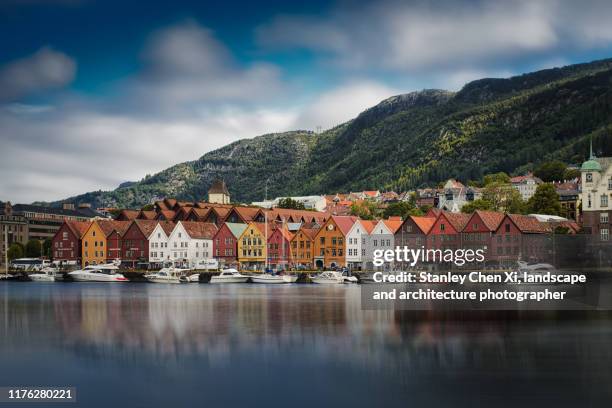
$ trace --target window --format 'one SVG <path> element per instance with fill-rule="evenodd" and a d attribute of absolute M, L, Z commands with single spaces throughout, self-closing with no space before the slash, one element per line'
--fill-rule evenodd
<path fill-rule="evenodd" d="M 612 190 L 612 178 L 611 176 L 608 180 L 608 190 Z"/>
<path fill-rule="evenodd" d="M 607 224 L 609 220 L 608 213 L 600 213 L 600 223 L 605 224 Z"/>
<path fill-rule="evenodd" d="M 445 224 L 443 223 L 441 224 L 440 225 L 440 231 L 445 231 Z"/>
<path fill-rule="evenodd" d="M 600 198 L 601 200 L 601 207 L 607 207 L 608 205 L 608 198 L 607 194 L 602 194 Z"/>
<path fill-rule="evenodd" d="M 505 225 L 505 232 L 508 233 L 510 232 L 510 224 L 508 223 L 506 224 Z"/>
<path fill-rule="evenodd" d="M 601 229 L 600 232 L 601 241 L 608 241 L 609 239 L 609 229 L 605 228 L 606 229 Z"/>

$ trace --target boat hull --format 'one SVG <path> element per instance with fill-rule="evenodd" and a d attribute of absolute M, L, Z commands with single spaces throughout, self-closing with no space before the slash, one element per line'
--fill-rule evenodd
<path fill-rule="evenodd" d="M 311 278 L 312 283 L 319 284 L 343 284 L 345 280 L 341 279 L 337 279 L 333 278 L 334 279 L 326 278 Z"/>
<path fill-rule="evenodd" d="M 53 282 L 55 281 L 55 277 L 51 275 L 41 274 L 33 274 L 29 275 L 30 280 L 34 281 L 45 282 Z"/>
<path fill-rule="evenodd" d="M 250 280 L 254 283 L 263 284 L 283 284 L 288 282 L 281 276 L 273 276 L 267 275 L 269 276 L 252 276 Z"/>
<path fill-rule="evenodd" d="M 282 277 L 286 283 L 293 283 L 297 282 L 298 278 L 298 276 L 296 275 L 283 275 Z"/>
<path fill-rule="evenodd" d="M 245 283 L 247 282 L 249 278 L 248 276 L 240 277 L 228 277 L 212 276 L 210 282 L 211 283 L 219 284 L 220 283 Z"/>
<path fill-rule="evenodd" d="M 87 273 L 76 273 L 72 272 L 74 273 L 69 273 L 69 275 L 74 281 L 81 282 L 126 282 L 129 280 L 121 274 L 114 274 L 110 275 Z"/>

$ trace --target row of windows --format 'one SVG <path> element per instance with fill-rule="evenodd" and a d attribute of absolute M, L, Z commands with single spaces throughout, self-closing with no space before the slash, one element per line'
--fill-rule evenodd
<path fill-rule="evenodd" d="M 341 237 L 332 237 L 331 240 L 331 245 L 334 246 L 342 246 L 344 242 L 343 238 Z M 325 245 L 326 241 L 326 238 L 324 237 L 320 237 L 320 243 L 321 245 Z"/>
<path fill-rule="evenodd" d="M 301 249 L 306 248 L 310 249 L 310 241 L 299 241 L 299 248 Z M 291 245 L 293 249 L 297 249 L 298 245 L 298 242 L 292 240 Z"/>
<path fill-rule="evenodd" d="M 249 257 L 256 256 L 260 257 L 264 255 L 262 255 L 262 250 L 260 249 L 254 250 L 248 249 L 243 249 L 242 251 L 243 257 Z"/>
<path fill-rule="evenodd" d="M 94 247 L 104 247 L 104 241 L 94 241 Z M 88 241 L 84 241 L 84 246 L 87 248 L 89 246 L 89 242 Z"/>

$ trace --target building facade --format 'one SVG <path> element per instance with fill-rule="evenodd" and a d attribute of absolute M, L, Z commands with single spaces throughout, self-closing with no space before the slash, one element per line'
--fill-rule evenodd
<path fill-rule="evenodd" d="M 232 223 L 226 222 L 221 225 L 213 240 L 214 258 L 218 260 L 221 266 L 230 265 L 235 265 L 238 261 L 238 240 L 239 238 L 247 227 L 247 225 L 242 223 Z"/>
<path fill-rule="evenodd" d="M 358 218 L 353 216 L 332 216 L 324 223 L 315 238 L 314 261 L 316 268 L 333 268 L 346 266 L 346 236 Z"/>
<path fill-rule="evenodd" d="M 263 223 L 251 222 L 247 226 L 238 240 L 238 261 L 243 268 L 261 271 L 264 267 L 267 255 L 266 251 L 267 245 L 266 246 L 265 229 L 266 227 Z M 272 229 L 269 225 L 267 229 Z"/>

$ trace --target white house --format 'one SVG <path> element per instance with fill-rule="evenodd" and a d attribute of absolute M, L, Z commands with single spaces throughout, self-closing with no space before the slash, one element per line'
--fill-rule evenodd
<path fill-rule="evenodd" d="M 207 260 L 213 258 L 213 238 L 217 231 L 217 227 L 212 223 L 208 223 L 188 221 L 179 221 L 170 234 L 168 238 L 168 250 L 170 259 L 181 265 L 188 266 L 195 266 L 201 261 Z"/>
<path fill-rule="evenodd" d="M 363 220 L 357 220 L 346 235 L 346 262 L 348 267 L 352 269 L 361 268 L 365 254 L 364 245 L 365 247 L 366 238 L 370 232 L 374 228 L 375 222 Z"/>
<path fill-rule="evenodd" d="M 326 208 L 327 204 L 326 200 L 324 196 L 315 196 L 306 196 L 284 197 L 278 197 L 273 200 L 262 201 L 256 202 L 252 202 L 251 205 L 258 206 L 264 208 L 272 208 L 277 207 L 280 201 L 284 199 L 289 198 L 293 200 L 303 204 L 305 209 L 315 210 L 318 211 L 322 211 Z"/>
<path fill-rule="evenodd" d="M 511 177 L 510 181 L 513 187 L 518 190 L 521 195 L 522 199 L 526 201 L 530 199 L 534 194 L 536 190 L 538 185 L 544 183 L 540 178 L 536 177 L 531 173 L 521 176 Z"/>
<path fill-rule="evenodd" d="M 454 179 L 450 179 L 444 184 L 443 193 L 438 195 L 438 208 L 452 212 L 460 212 L 462 207 L 468 202 L 473 201 L 481 197 L 481 192 L 479 189 L 472 187 L 467 187 L 460 182 Z"/>
<path fill-rule="evenodd" d="M 362 260 L 366 269 L 388 270 L 393 268 L 393 264 L 386 264 L 381 267 L 374 267 L 373 262 L 373 255 L 375 250 L 380 250 L 395 249 L 395 241 L 394 236 L 403 223 L 401 217 L 390 217 L 389 219 L 378 221 L 372 230 L 369 235 L 365 236 L 365 242 L 362 248 L 365 250 Z"/>
<path fill-rule="evenodd" d="M 149 244 L 149 264 L 156 267 L 158 266 L 162 266 L 163 262 L 171 259 L 168 243 L 169 239 L 169 236 L 175 227 L 175 223 L 167 221 L 161 221 L 156 226 L 148 238 Z"/>

